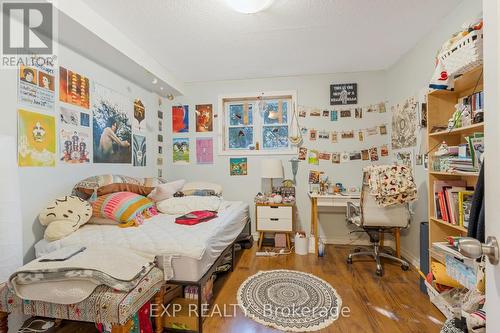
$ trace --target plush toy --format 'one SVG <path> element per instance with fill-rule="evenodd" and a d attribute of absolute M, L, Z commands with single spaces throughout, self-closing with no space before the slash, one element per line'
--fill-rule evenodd
<path fill-rule="evenodd" d="M 77 230 L 81 226 L 88 222 L 92 215 L 92 207 L 90 203 L 76 196 L 65 196 L 56 199 L 45 208 L 39 215 L 39 220 L 42 225 L 47 226 L 43 237 L 48 241 L 54 241 L 65 237 Z"/>

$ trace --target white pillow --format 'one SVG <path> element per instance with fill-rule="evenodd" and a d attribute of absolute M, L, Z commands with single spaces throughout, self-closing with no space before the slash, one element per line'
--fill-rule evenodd
<path fill-rule="evenodd" d="M 194 211 L 205 210 L 214 211 L 218 211 L 221 205 L 222 198 L 215 196 L 187 196 L 183 197 L 175 197 L 167 199 L 157 203 L 157 207 L 160 212 L 165 214 L 174 215 L 183 215 Z"/>
<path fill-rule="evenodd" d="M 189 182 L 184 185 L 182 189 L 182 192 L 186 191 L 197 190 L 211 190 L 215 192 L 215 195 L 219 196 L 222 195 L 223 190 L 221 185 L 213 183 L 207 182 Z"/>
<path fill-rule="evenodd" d="M 174 194 L 182 189 L 186 182 L 186 180 L 182 179 L 180 180 L 179 180 L 163 184 L 156 186 L 154 190 L 148 195 L 148 198 L 156 202 L 168 199 L 173 197 Z"/>

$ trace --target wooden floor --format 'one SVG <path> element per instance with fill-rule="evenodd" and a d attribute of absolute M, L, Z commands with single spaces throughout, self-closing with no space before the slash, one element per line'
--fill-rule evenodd
<path fill-rule="evenodd" d="M 341 317 L 327 328 L 317 332 L 335 332 L 378 333 L 383 332 L 426 333 L 439 332 L 445 319 L 439 311 L 429 302 L 428 297 L 420 292 L 418 286 L 418 275 L 414 270 L 405 272 L 395 263 L 384 262 L 385 275 L 381 278 L 375 275 L 375 263 L 368 259 L 356 258 L 352 266 L 346 264 L 345 259 L 352 247 L 327 245 L 325 258 L 318 258 L 313 255 L 302 256 L 292 255 L 273 257 L 255 257 L 256 248 L 240 252 L 235 271 L 222 278 L 217 285 L 215 303 L 221 311 L 226 304 L 227 313 L 232 313 L 231 304 L 236 304 L 236 292 L 244 280 L 260 270 L 289 269 L 311 273 L 327 281 L 335 288 L 342 299 L 342 305 L 350 308 L 350 317 Z M 279 332 L 259 324 L 245 317 L 238 308 L 234 317 L 224 317 L 216 316 L 206 319 L 204 323 L 204 332 L 212 333 L 227 332 L 241 333 L 252 332 Z"/>

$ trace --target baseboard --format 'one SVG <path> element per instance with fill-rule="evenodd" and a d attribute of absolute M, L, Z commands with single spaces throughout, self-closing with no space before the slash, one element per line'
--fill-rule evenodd
<path fill-rule="evenodd" d="M 401 253 L 402 257 L 406 259 L 410 264 L 419 269 L 420 269 L 420 258 L 415 256 L 412 254 L 407 250 L 403 248 L 401 248 Z"/>

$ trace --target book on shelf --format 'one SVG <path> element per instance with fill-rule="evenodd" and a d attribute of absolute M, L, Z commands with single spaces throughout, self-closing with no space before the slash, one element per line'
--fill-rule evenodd
<path fill-rule="evenodd" d="M 458 193 L 458 197 L 459 219 L 459 225 L 465 228 L 468 228 L 469 223 L 470 211 L 471 209 L 473 196 L 474 192 L 472 191 L 461 191 L 459 192 Z"/>
<path fill-rule="evenodd" d="M 434 200 L 435 204 L 434 211 L 434 217 L 441 220 L 452 223 L 450 219 L 451 212 L 450 211 L 451 207 L 454 205 L 452 201 L 453 195 L 448 195 L 450 198 L 447 203 L 446 196 L 447 195 L 446 190 L 449 189 L 453 189 L 454 187 L 459 188 L 464 190 L 467 189 L 466 180 L 438 180 L 433 183 Z M 456 216 L 458 216 L 460 212 L 456 211 Z M 459 190 L 457 189 L 454 191 L 459 192 Z M 458 209 L 458 202 L 456 206 Z"/>

